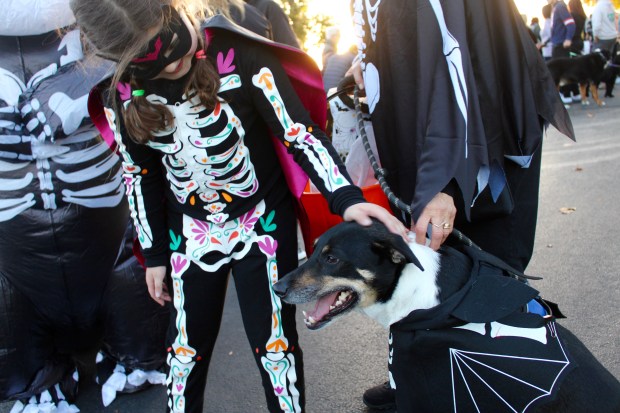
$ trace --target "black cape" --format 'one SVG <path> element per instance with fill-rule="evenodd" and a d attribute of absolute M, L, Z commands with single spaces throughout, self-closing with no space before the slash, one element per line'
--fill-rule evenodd
<path fill-rule="evenodd" d="M 495 202 L 507 185 L 502 166 L 508 159 L 527 167 L 533 153 L 540 149 L 544 129 L 550 123 L 568 137 L 573 137 L 572 125 L 542 58 L 537 50 L 519 13 L 512 1 L 481 0 L 395 0 L 376 2 L 371 10 L 366 8 L 365 1 L 354 0 L 354 17 L 358 32 L 362 35 L 358 46 L 361 51 L 365 81 L 382 166 L 387 170 L 387 181 L 393 191 L 405 202 L 412 205 L 414 221 L 435 194 L 456 183 L 462 193 L 466 214 L 478 194 L 488 187 Z"/>

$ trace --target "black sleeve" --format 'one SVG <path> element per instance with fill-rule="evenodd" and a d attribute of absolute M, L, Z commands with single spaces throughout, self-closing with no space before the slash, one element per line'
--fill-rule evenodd
<path fill-rule="evenodd" d="M 119 132 L 115 123 L 116 112 L 106 107 L 106 115 L 111 129 L 114 133 L 122 158 L 123 176 L 131 214 L 143 252 L 146 267 L 164 266 L 168 263 L 168 242 L 164 192 L 165 184 L 162 170 L 161 157 L 160 153 L 146 145 L 138 144 L 131 140 L 122 124 Z"/>
<path fill-rule="evenodd" d="M 273 39 L 277 42 L 289 45 L 297 48 L 301 48 L 299 42 L 291 27 L 288 17 L 280 7 L 279 5 L 272 1 L 271 1 L 264 12 L 271 25 L 272 29 Z"/>
<path fill-rule="evenodd" d="M 244 77 L 251 81 L 251 91 L 252 99 L 258 111 L 276 137 L 285 145 L 288 151 L 308 175 L 313 183 L 326 198 L 332 212 L 341 216 L 350 205 L 365 202 L 360 189 L 352 184 L 343 164 L 324 132 L 313 122 L 298 96 L 280 62 L 266 47 L 249 47 L 246 56 L 247 67 L 244 67 Z"/>

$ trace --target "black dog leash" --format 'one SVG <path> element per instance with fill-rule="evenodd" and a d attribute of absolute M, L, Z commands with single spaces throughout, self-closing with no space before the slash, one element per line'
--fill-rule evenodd
<path fill-rule="evenodd" d="M 379 183 L 381 188 L 387 197 L 390 203 L 410 216 L 412 215 L 412 211 L 411 207 L 396 196 L 389 186 L 385 178 L 386 174 L 385 169 L 381 168 L 378 163 L 371 148 L 367 135 L 364 124 L 359 97 L 359 90 L 357 86 L 354 87 L 354 102 L 359 133 L 376 178 Z M 480 249 L 482 249 L 460 231 L 455 228 L 453 228 L 451 235 L 453 235 L 461 242 L 468 246 L 471 246 Z"/>

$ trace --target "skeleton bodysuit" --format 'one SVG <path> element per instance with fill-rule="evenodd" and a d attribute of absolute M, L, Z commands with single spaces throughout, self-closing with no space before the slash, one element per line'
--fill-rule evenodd
<path fill-rule="evenodd" d="M 219 325 L 227 275 L 233 269 L 247 332 L 265 383 L 271 383 L 265 390 L 270 411 L 301 411 L 303 404 L 303 378 L 300 367 L 302 360 L 294 326 L 294 308 L 281 303 L 270 287 L 278 278 L 296 266 L 295 221 L 293 205 L 272 139 L 272 133 L 327 198 L 332 211 L 341 215 L 348 206 L 364 201 L 359 188 L 352 185 L 335 151 L 303 106 L 283 66 L 294 67 L 295 61 L 280 61 L 277 48 L 230 31 L 215 28 L 208 33 L 212 39 L 207 51 L 221 77 L 220 100 L 213 110 L 206 110 L 197 99 L 183 95 L 183 81 L 152 80 L 144 82 L 145 96 L 151 101 L 166 105 L 174 115 L 174 123 L 169 130 L 154 133 L 154 140 L 145 145 L 135 144 L 122 129 L 116 130 L 117 111 L 107 108 L 106 114 L 124 160 L 124 178 L 133 218 L 137 227 L 147 266 L 168 265 L 171 269 L 171 290 L 176 311 L 175 338 L 170 346 L 169 407 L 174 412 L 197 409 L 201 406 L 207 367 Z M 230 28 L 230 24 L 216 16 L 210 25 L 219 22 Z M 302 54 L 288 50 L 293 56 Z"/>

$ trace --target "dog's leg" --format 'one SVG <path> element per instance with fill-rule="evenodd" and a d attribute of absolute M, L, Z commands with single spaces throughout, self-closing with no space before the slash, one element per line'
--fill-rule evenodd
<path fill-rule="evenodd" d="M 589 102 L 586 95 L 586 84 L 580 83 L 579 86 L 580 93 L 581 99 L 581 104 L 584 105 L 588 105 L 589 103 Z"/>
<path fill-rule="evenodd" d="M 594 83 L 590 83 L 590 91 L 594 100 L 598 106 L 603 106 L 605 103 L 599 98 L 598 93 L 598 87 Z"/>

